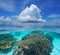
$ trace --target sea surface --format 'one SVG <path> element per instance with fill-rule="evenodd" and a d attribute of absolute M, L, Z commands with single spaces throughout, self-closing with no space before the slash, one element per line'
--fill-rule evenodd
<path fill-rule="evenodd" d="M 32 31 L 41 31 L 44 35 L 48 35 L 51 36 L 53 38 L 52 44 L 53 44 L 53 49 L 52 49 L 52 52 L 50 53 L 50 55 L 60 55 L 60 29 L 56 28 L 55 29 L 49 28 L 48 29 L 39 29 L 39 30 L 33 30 L 32 28 L 31 30 L 24 30 L 22 31 L 22 30 L 18 30 L 18 31 L 10 31 L 10 30 L 4 30 L 4 29 L 2 29 L 0 30 L 0 36 L 1 34 L 6 34 L 7 35 L 7 34 L 12 34 L 14 38 L 16 38 L 16 41 L 20 41 L 24 36 L 32 32 Z M 13 53 L 16 47 L 14 46 L 9 50 L 4 53 L 0 51 L 0 55 L 13 55 Z M 1 37 L 1 36 L 0 37 Z M 2 36 L 3 37 L 3 36 Z M 9 37 L 9 36 L 8 36 Z M 1 38 L 0 38 L 1 39 Z"/>

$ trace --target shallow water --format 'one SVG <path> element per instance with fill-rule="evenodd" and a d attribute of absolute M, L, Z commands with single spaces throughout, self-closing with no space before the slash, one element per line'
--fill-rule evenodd
<path fill-rule="evenodd" d="M 60 55 L 60 33 L 58 32 L 46 31 L 39 31 L 41 32 L 45 35 L 47 35 L 53 38 L 52 45 L 53 43 L 53 49 L 51 53 L 49 54 L 52 55 Z M 22 31 L 18 32 L 12 32 L 8 34 L 12 34 L 15 39 L 16 37 L 16 41 L 20 41 L 22 38 L 23 37 L 28 34 L 32 32 L 33 31 Z M 0 55 L 13 55 L 13 52 L 15 48 L 15 46 L 14 45 L 8 53 L 8 51 L 5 53 L 1 53 L 0 51 Z M 1 35 L 1 34 L 0 33 L 0 35 Z"/>

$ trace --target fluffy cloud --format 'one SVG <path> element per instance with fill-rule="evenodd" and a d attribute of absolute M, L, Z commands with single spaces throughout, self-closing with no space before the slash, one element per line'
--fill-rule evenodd
<path fill-rule="evenodd" d="M 46 22 L 46 20 L 42 19 L 42 16 L 40 15 L 41 11 L 36 5 L 32 4 L 31 6 L 26 8 L 18 15 L 9 17 L 10 16 L 6 17 L 2 16 L 0 18 L 0 22 L 1 20 L 4 21 L 12 21 L 13 18 L 15 18 L 14 21 L 16 18 L 16 21 L 39 21 Z"/>
<path fill-rule="evenodd" d="M 6 18 L 3 16 L 1 16 L 0 19 L 1 22 L 5 21 L 9 22 L 7 21 L 11 21 L 11 18 L 10 17 L 6 17 Z"/>
<path fill-rule="evenodd" d="M 5 26 L 6 24 L 6 26 L 10 24 L 12 25 L 14 23 L 11 24 L 12 21 L 10 17 L 6 17 L 2 16 L 0 18 L 0 26 Z"/>
<path fill-rule="evenodd" d="M 0 0 L 0 9 L 2 9 L 8 11 L 13 11 L 14 10 L 14 6 L 15 2 L 12 0 Z"/>
<path fill-rule="evenodd" d="M 40 21 L 45 22 L 47 20 L 42 19 L 42 16 L 40 15 L 41 11 L 36 5 L 32 4 L 31 6 L 26 8 L 19 14 L 18 19 L 18 20 L 23 21 Z"/>
<path fill-rule="evenodd" d="M 1 22 L 0 22 L 0 27 L 1 25 L 11 26 L 11 27 L 14 26 L 14 29 L 15 27 L 19 27 L 19 28 L 22 27 L 23 29 L 39 29 L 41 26 L 43 26 L 43 25 L 46 22 L 46 20 L 42 19 L 42 17 L 40 13 L 41 13 L 41 10 L 36 5 L 33 4 L 31 6 L 24 9 L 19 15 L 13 16 L 10 17 L 8 16 L 8 17 L 1 16 L 0 19 Z M 29 21 L 32 21 L 33 23 L 29 22 Z M 26 22 L 25 24 L 24 22 Z M 15 18 L 15 19 L 14 19 Z M 23 21 L 24 21 L 24 22 Z M 27 22 L 28 21 L 28 22 Z"/>

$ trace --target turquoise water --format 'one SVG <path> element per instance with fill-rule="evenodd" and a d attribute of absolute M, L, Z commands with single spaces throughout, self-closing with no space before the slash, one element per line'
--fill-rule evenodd
<path fill-rule="evenodd" d="M 53 43 L 53 48 L 51 53 L 49 54 L 52 55 L 60 55 L 60 33 L 58 32 L 46 31 L 40 31 L 45 35 L 47 35 L 53 38 L 52 45 Z M 32 32 L 33 31 L 22 31 L 18 32 L 11 32 L 10 35 L 11 33 L 14 37 L 14 38 L 18 39 L 15 41 L 20 41 L 22 38 L 23 37 L 28 34 Z M 0 51 L 0 55 L 13 55 L 13 52 L 15 48 L 15 46 L 13 46 L 10 51 L 11 52 L 5 53 L 1 53 Z"/>
<path fill-rule="evenodd" d="M 52 55 L 60 55 L 60 33 L 54 32 L 44 32 L 45 36 L 47 34 L 51 36 L 52 38 L 53 36 L 53 43 L 52 41 L 53 47 L 53 49 L 51 53 L 49 54 Z"/>

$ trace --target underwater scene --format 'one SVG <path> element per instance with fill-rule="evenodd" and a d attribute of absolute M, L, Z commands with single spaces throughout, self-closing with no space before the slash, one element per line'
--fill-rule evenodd
<path fill-rule="evenodd" d="M 29 31 L 19 31 L 7 33 L 1 33 L 0 36 L 0 55 L 60 55 L 60 32 L 49 31 L 45 30 L 39 30 L 33 31 L 35 30 L 31 30 Z"/>

